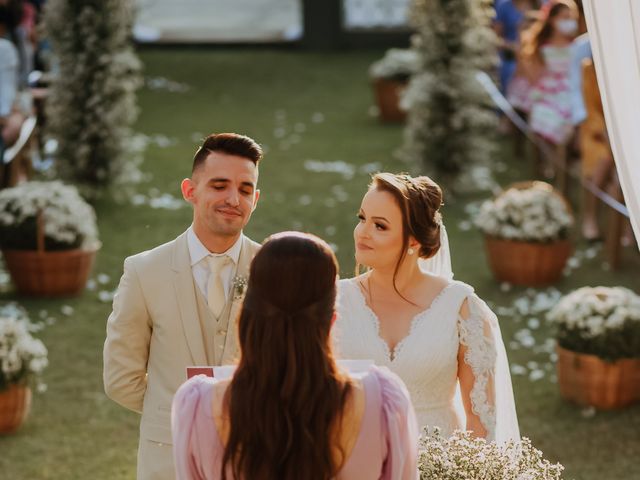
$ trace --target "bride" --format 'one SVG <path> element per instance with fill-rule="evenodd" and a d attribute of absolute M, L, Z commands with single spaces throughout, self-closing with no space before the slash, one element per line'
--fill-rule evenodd
<path fill-rule="evenodd" d="M 339 282 L 338 316 L 333 333 L 334 344 L 339 356 L 345 359 L 371 359 L 378 365 L 386 366 L 399 375 L 408 387 L 420 427 L 439 427 L 447 437 L 456 429 L 468 429 L 477 436 L 500 442 L 520 438 L 507 359 L 496 316 L 467 284 L 453 280 L 447 236 L 439 211 L 442 201 L 441 188 L 429 178 L 381 173 L 376 175 L 362 201 L 354 234 L 357 264 L 369 267 L 365 273 Z"/>

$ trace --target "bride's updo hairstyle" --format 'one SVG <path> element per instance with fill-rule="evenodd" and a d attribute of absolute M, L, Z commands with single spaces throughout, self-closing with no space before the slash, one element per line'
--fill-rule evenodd
<path fill-rule="evenodd" d="M 351 380 L 338 370 L 331 349 L 330 332 L 335 310 L 338 268 L 336 257 L 326 242 L 313 235 L 295 232 L 285 232 L 270 236 L 252 261 L 246 294 L 238 323 L 238 336 L 241 358 L 224 400 L 229 416 L 230 428 L 223 459 L 221 478 L 226 479 L 226 468 L 230 466 L 234 478 L 257 480 L 325 480 L 335 477 L 344 460 L 343 451 L 338 455 L 332 449 L 333 434 L 344 409 L 351 387 Z"/>
<path fill-rule="evenodd" d="M 439 210 L 443 203 L 443 197 L 441 188 L 427 176 L 412 177 L 405 174 L 379 173 L 374 175 L 369 188 L 386 192 L 392 195 L 401 211 L 403 224 L 403 245 L 396 271 L 406 255 L 410 237 L 414 238 L 420 245 L 418 253 L 419 257 L 427 259 L 435 255 L 440 248 L 440 231 L 442 219 Z"/>

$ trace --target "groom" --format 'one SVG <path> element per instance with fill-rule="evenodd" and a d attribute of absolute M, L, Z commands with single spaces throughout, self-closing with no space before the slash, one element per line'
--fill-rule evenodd
<path fill-rule="evenodd" d="M 107 336 L 104 348 L 104 385 L 106 394 L 116 402 L 131 410 L 142 413 L 138 454 L 137 478 L 141 480 L 174 479 L 170 417 L 172 399 L 177 389 L 186 379 L 186 366 L 221 365 L 232 361 L 236 353 L 235 321 L 241 305 L 241 299 L 251 260 L 259 248 L 258 244 L 245 237 L 242 232 L 258 202 L 258 165 L 262 157 L 261 147 L 249 137 L 231 133 L 211 134 L 195 154 L 191 177 L 181 181 L 182 196 L 193 206 L 193 224 L 177 238 L 156 248 L 127 258 L 124 263 L 124 272 L 114 299 L 112 312 L 107 323 Z"/>

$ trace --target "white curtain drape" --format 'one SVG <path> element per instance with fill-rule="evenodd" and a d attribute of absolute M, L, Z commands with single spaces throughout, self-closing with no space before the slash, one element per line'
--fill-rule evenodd
<path fill-rule="evenodd" d="M 597 76 L 603 102 L 608 133 L 627 208 L 630 213 L 632 226 L 640 247 L 640 0 L 583 0 L 584 7 Z"/>

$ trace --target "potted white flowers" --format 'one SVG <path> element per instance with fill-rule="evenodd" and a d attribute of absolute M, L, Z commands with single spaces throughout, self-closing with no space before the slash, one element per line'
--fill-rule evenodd
<path fill-rule="evenodd" d="M 19 293 L 38 296 L 65 296 L 79 294 L 84 288 L 100 244 L 97 239 L 96 217 L 93 208 L 81 198 L 75 187 L 65 185 L 58 181 L 48 182 L 28 182 L 0 191 L 0 245 L 7 267 Z"/>
<path fill-rule="evenodd" d="M 552 464 L 542 457 L 542 452 L 534 448 L 529 439 L 524 438 L 519 442 L 511 442 L 501 445 L 478 438 L 474 438 L 471 432 L 456 431 L 450 438 L 443 438 L 437 429 L 433 433 L 427 432 L 421 437 L 418 463 L 421 480 L 495 480 L 516 479 L 539 480 L 560 480 L 563 467 L 559 464 Z"/>
<path fill-rule="evenodd" d="M 640 401 L 640 296 L 623 287 L 585 287 L 568 294 L 549 312 L 548 317 L 557 326 L 558 358 L 558 381 L 562 396 L 569 401 L 602 409 L 621 408 Z"/>
<path fill-rule="evenodd" d="M 368 71 L 373 81 L 374 92 L 380 115 L 381 120 L 387 122 L 403 122 L 407 113 L 399 107 L 401 93 L 406 87 L 410 77 L 418 70 L 420 58 L 415 51 L 407 49 L 389 49 L 383 58 L 373 63 Z"/>
<path fill-rule="evenodd" d="M 539 286 L 552 284 L 559 279 L 573 248 L 569 238 L 570 229 L 573 224 L 573 218 L 567 201 L 547 183 L 535 181 L 515 184 L 493 199 L 485 202 L 475 220 L 476 225 L 485 235 L 485 243 L 489 264 L 495 276 L 498 280 L 520 285 Z"/>
<path fill-rule="evenodd" d="M 47 350 L 41 341 L 33 338 L 30 331 L 33 327 L 23 310 L 13 305 L 0 308 L 0 433 L 11 433 L 18 429 L 27 417 L 31 401 L 31 391 L 29 385 L 30 378 L 41 373 L 47 365 Z"/>

